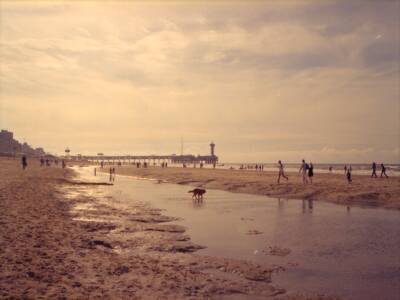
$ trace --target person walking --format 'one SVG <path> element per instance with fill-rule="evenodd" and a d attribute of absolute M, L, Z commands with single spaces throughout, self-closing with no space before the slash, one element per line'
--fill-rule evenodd
<path fill-rule="evenodd" d="M 300 174 L 301 172 L 302 176 L 303 183 L 307 183 L 308 181 L 307 182 L 307 177 L 308 163 L 307 165 L 305 161 L 303 158 L 302 162 L 299 172 Z"/>
<path fill-rule="evenodd" d="M 277 183 L 278 181 L 278 185 L 280 182 L 280 178 L 282 177 L 286 179 L 287 181 L 288 179 L 288 178 L 284 173 L 284 167 L 280 159 L 278 162 L 279 173 Z"/>
<path fill-rule="evenodd" d="M 25 155 L 23 155 L 21 160 L 22 164 L 22 169 L 25 170 L 26 169 L 28 164 L 27 163 L 27 159 Z"/>
<path fill-rule="evenodd" d="M 388 178 L 388 175 L 386 173 L 386 168 L 382 162 L 381 165 L 381 173 L 380 177 L 386 176 L 384 177 Z"/>
<path fill-rule="evenodd" d="M 347 176 L 348 183 L 351 183 L 352 181 L 352 177 L 351 173 L 352 169 L 351 164 L 347 169 L 346 178 Z"/>
<path fill-rule="evenodd" d="M 376 169 L 377 167 L 375 162 L 373 162 L 372 165 L 372 172 L 371 179 L 373 177 L 377 178 Z"/>
<path fill-rule="evenodd" d="M 308 175 L 311 185 L 312 183 L 312 177 L 314 176 L 313 169 L 314 168 L 312 163 L 311 161 L 309 167 L 308 171 Z"/>

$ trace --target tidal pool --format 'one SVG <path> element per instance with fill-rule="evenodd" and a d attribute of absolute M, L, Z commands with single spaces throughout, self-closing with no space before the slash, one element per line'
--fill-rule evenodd
<path fill-rule="evenodd" d="M 161 209 L 165 210 L 164 214 L 181 218 L 173 223 L 184 225 L 193 242 L 208 247 L 196 253 L 249 260 L 262 264 L 283 266 L 287 270 L 273 275 L 273 282 L 289 290 L 307 293 L 321 293 L 340 296 L 344 299 L 373 299 L 400 300 L 400 212 L 386 209 L 348 207 L 323 202 L 277 199 L 262 196 L 239 194 L 216 190 L 208 190 L 202 202 L 192 201 L 191 194 L 187 193 L 192 187 L 117 175 L 114 186 L 99 187 L 108 194 L 126 202 L 144 202 Z M 93 177 L 93 168 L 76 168 L 83 180 L 108 180 L 107 174 L 97 173 L 97 177 Z"/>

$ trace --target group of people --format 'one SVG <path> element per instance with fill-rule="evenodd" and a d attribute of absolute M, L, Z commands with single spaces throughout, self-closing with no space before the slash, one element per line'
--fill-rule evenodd
<path fill-rule="evenodd" d="M 312 183 L 312 181 L 314 174 L 314 167 L 312 162 L 308 163 L 303 159 L 300 167 L 299 172 L 301 174 L 303 183 L 308 183 L 308 182 Z M 281 178 L 288 180 L 288 176 L 286 176 L 284 171 L 284 167 L 280 159 L 278 165 L 279 172 L 277 182 L 280 183 Z M 352 167 L 350 164 L 349 166 L 345 165 L 344 168 L 344 173 L 348 182 L 351 183 L 352 181 Z M 377 165 L 374 161 L 372 164 L 372 173 L 371 177 L 378 178 L 377 171 Z M 386 173 L 386 168 L 382 162 L 381 167 L 381 172 L 380 177 L 388 178 L 388 175 Z M 330 166 L 328 171 L 332 172 L 332 167 Z"/>
<path fill-rule="evenodd" d="M 376 173 L 377 167 L 377 165 L 374 161 L 372 164 L 372 173 L 371 177 L 377 178 L 378 177 Z M 386 168 L 382 162 L 381 165 L 381 172 L 380 177 L 382 178 L 384 175 L 387 179 L 388 177 L 388 175 L 386 173 Z"/>
<path fill-rule="evenodd" d="M 299 170 L 299 174 L 301 174 L 302 178 L 302 180 L 304 184 L 309 182 L 312 183 L 312 181 L 314 174 L 314 167 L 312 162 L 308 163 L 303 159 Z M 278 167 L 279 171 L 278 178 L 277 182 L 280 183 L 280 181 L 281 177 L 285 178 L 288 182 L 288 176 L 286 176 L 284 171 L 284 167 L 280 159 L 278 162 Z"/>
<path fill-rule="evenodd" d="M 243 165 L 243 164 L 238 168 L 241 170 L 250 169 L 248 170 L 255 169 L 257 171 L 262 171 L 264 170 L 264 166 L 263 164 L 249 165 Z"/>
<path fill-rule="evenodd" d="M 312 179 L 314 175 L 314 167 L 312 163 L 313 162 L 308 163 L 307 164 L 303 158 L 301 166 L 299 170 L 299 173 L 301 173 L 303 183 L 308 183 L 309 180 L 310 182 L 311 183 L 312 183 Z"/>
<path fill-rule="evenodd" d="M 48 167 L 51 166 L 51 163 L 54 162 L 54 164 L 58 165 L 58 160 L 56 159 L 53 161 L 47 158 L 46 159 L 42 158 L 40 158 L 40 165 L 41 167 L 46 166 Z M 27 168 L 28 164 L 27 158 L 26 155 L 23 155 L 21 159 L 22 169 L 24 170 Z M 62 165 L 62 168 L 66 168 L 66 164 L 65 160 L 63 160 L 61 161 Z"/>

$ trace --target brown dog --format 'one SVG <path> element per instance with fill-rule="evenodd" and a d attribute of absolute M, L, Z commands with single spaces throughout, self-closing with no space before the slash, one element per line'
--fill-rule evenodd
<path fill-rule="evenodd" d="M 196 188 L 192 190 L 187 193 L 193 193 L 192 198 L 194 198 L 200 200 L 198 199 L 203 199 L 203 195 L 207 192 L 206 191 L 205 189 Z"/>

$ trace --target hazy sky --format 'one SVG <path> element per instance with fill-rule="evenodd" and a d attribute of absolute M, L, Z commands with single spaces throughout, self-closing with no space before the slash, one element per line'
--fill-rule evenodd
<path fill-rule="evenodd" d="M 158 3 L 81 1 L 67 2 L 0 1 L 0 128 L 14 131 L 16 138 L 55 153 L 62 153 L 67 145 L 74 153 L 93 154 L 100 152 L 107 154 L 180 154 L 180 140 L 183 135 L 185 153 L 204 154 L 209 152 L 209 142 L 214 141 L 221 161 L 275 161 L 279 159 L 296 162 L 303 158 L 316 162 L 367 162 L 372 161 L 399 162 L 400 110 L 399 79 L 400 49 L 400 1 L 303 1 L 272 0 L 261 2 L 162 2 Z"/>

